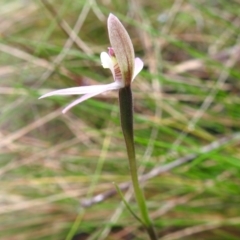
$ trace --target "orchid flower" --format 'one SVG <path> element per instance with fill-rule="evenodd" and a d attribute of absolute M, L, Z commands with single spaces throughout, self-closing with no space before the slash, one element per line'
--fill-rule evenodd
<path fill-rule="evenodd" d="M 85 86 L 68 88 L 54 91 L 47 93 L 40 97 L 40 99 L 43 98 L 56 95 L 83 95 L 67 106 L 62 112 L 65 113 L 71 108 L 76 105 L 90 98 L 108 91 L 113 90 L 118 90 L 126 86 L 129 86 L 136 76 L 143 68 L 143 63 L 141 59 L 135 57 L 133 46 L 130 38 L 126 30 L 122 24 L 117 17 L 112 14 L 110 14 L 108 18 L 108 30 L 110 42 L 112 47 L 109 48 L 108 52 L 102 52 L 100 56 L 103 68 L 109 68 L 111 71 L 113 76 L 114 82 L 109 84 L 101 85 Z"/>

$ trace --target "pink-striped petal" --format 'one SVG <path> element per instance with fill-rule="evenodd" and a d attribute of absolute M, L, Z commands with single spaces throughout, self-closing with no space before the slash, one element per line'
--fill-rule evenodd
<path fill-rule="evenodd" d="M 126 30 L 122 24 L 117 17 L 112 14 L 110 14 L 108 18 L 108 30 L 110 42 L 115 54 L 119 68 L 120 68 L 122 79 L 124 82 L 125 86 L 131 85 L 131 81 L 133 77 L 134 65 L 134 51 L 132 43 L 130 38 Z"/>

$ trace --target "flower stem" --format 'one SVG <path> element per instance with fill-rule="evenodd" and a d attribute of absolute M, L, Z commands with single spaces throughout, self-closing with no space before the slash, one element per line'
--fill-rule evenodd
<path fill-rule="evenodd" d="M 119 90 L 119 96 L 120 112 L 122 129 L 126 144 L 127 151 L 131 176 L 136 200 L 141 213 L 142 220 L 144 223 L 146 229 L 151 240 L 157 240 L 157 237 L 150 219 L 147 208 L 145 199 L 142 191 L 140 187 L 138 178 L 137 165 L 135 153 L 134 137 L 133 128 L 133 104 L 131 88 L 130 86 L 126 86 Z"/>

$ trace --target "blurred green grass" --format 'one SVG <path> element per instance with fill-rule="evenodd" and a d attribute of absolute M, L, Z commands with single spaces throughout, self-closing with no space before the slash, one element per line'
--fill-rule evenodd
<path fill-rule="evenodd" d="M 72 239 L 73 235 L 80 233 L 75 239 L 120 239 L 148 239 L 129 213 L 120 203 L 120 197 L 116 194 L 84 210 L 80 205 L 81 201 L 113 189 L 112 181 L 119 184 L 130 180 L 125 148 L 120 127 L 117 93 L 113 92 L 89 100 L 75 107 L 63 116 L 60 111 L 75 97 L 55 97 L 39 100 L 39 96 L 51 89 L 112 82 L 111 73 L 101 67 L 99 54 L 109 46 L 106 22 L 109 11 L 118 16 L 130 34 L 138 57 L 143 59 L 145 68 L 133 83 L 135 107 L 135 137 L 140 173 L 147 173 L 156 168 L 192 153 L 201 153 L 190 162 L 149 179 L 144 185 L 148 205 L 160 239 L 195 239 L 239 239 L 240 211 L 240 157 L 239 142 L 235 140 L 204 153 L 200 152 L 203 147 L 224 137 L 232 137 L 240 131 L 240 101 L 239 97 L 240 83 L 240 53 L 239 36 L 240 32 L 239 1 L 185 1 L 181 0 L 169 1 L 112 0 L 90 1 L 39 1 L 11 1 L 1 0 L 0 5 L 0 124 L 1 128 L 0 137 L 0 238 L 10 240 L 34 239 L 39 240 Z M 129 195 L 131 206 L 137 211 L 133 196 Z M 79 30 L 70 37 L 71 29 Z"/>

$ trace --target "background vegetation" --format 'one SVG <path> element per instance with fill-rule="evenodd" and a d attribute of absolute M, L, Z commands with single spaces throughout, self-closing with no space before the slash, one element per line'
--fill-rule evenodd
<path fill-rule="evenodd" d="M 137 54 L 145 63 L 144 69 L 134 82 L 133 87 L 135 103 L 135 138 L 140 171 L 145 177 L 143 184 L 150 212 L 161 240 L 182 239 L 186 240 L 219 239 L 236 240 L 240 235 L 240 143 L 240 101 L 239 97 L 240 85 L 240 33 L 239 0 L 220 0 L 216 1 L 202 0 L 149 1 L 139 0 L 66 0 L 62 1 L 52 0 L 0 0 L 0 6 L 0 140 L 0 238 L 5 240 L 112 239 L 147 239 L 139 225 L 121 203 L 119 195 L 114 192 L 113 181 L 123 187 L 127 198 L 137 213 L 131 188 L 127 189 L 130 178 L 124 143 L 120 127 L 117 93 L 113 92 L 89 100 L 75 107 L 63 116 L 60 110 L 76 97 L 55 97 L 39 100 L 39 96 L 50 90 L 76 86 L 110 83 L 112 79 L 110 72 L 102 68 L 99 58 L 100 52 L 105 51 L 109 45 L 106 23 L 107 17 L 110 12 L 119 17 L 131 36 Z"/>

